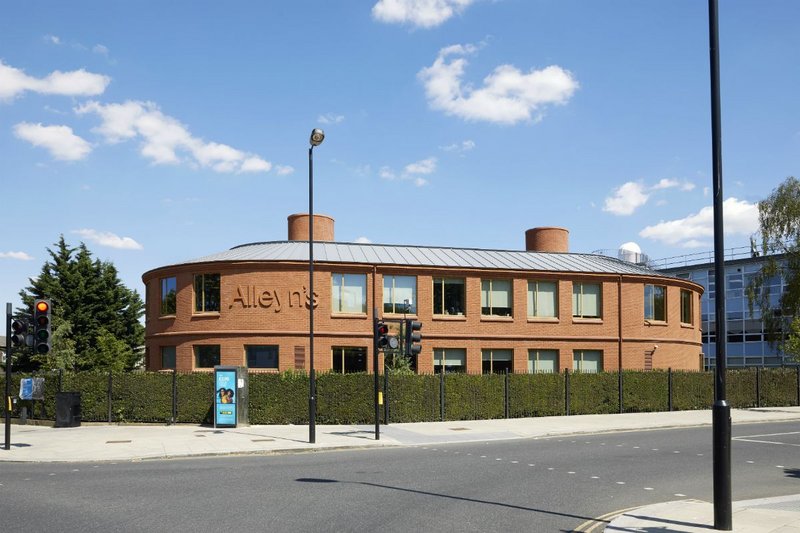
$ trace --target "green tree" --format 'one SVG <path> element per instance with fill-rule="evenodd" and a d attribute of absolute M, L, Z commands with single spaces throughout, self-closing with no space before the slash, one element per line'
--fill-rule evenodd
<path fill-rule="evenodd" d="M 761 252 L 766 256 L 763 268 L 747 288 L 751 311 L 756 304 L 761 313 L 768 339 L 771 344 L 778 346 L 788 355 L 800 361 L 800 323 L 793 324 L 794 317 L 800 317 L 800 181 L 793 177 L 789 177 L 765 199 L 758 203 L 759 219 L 759 231 L 761 239 Z M 774 306 L 776 285 L 773 281 L 783 277 L 784 290 L 778 297 L 779 305 Z"/>
<path fill-rule="evenodd" d="M 42 366 L 51 367 L 71 362 L 74 369 L 132 369 L 137 363 L 136 348 L 144 343 L 144 328 L 139 320 L 144 314 L 144 305 L 138 293 L 125 287 L 119 279 L 117 270 L 112 263 L 92 258 L 92 254 L 82 242 L 77 248 L 70 247 L 61 235 L 54 249 L 46 249 L 51 257 L 44 264 L 38 277 L 30 279 L 30 286 L 20 292 L 24 307 L 18 311 L 18 315 L 29 315 L 34 299 L 47 298 L 51 300 L 55 336 L 59 324 L 68 323 L 68 332 L 63 332 L 62 346 L 54 345 L 52 357 L 35 357 L 31 354 L 22 358 L 18 367 L 29 370 Z"/>
<path fill-rule="evenodd" d="M 75 342 L 72 338 L 72 328 L 70 323 L 62 319 L 55 317 L 53 321 L 51 343 L 51 350 L 48 354 L 42 355 L 37 354 L 32 356 L 33 363 L 40 365 L 40 369 L 49 371 L 56 370 L 76 370 L 77 356 L 75 349 Z"/>

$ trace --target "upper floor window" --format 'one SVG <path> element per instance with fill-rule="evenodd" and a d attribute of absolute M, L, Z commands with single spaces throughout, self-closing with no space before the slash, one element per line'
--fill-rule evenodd
<path fill-rule="evenodd" d="M 582 318 L 602 318 L 602 286 L 598 283 L 591 283 L 573 282 L 573 296 L 572 300 L 573 308 L 573 317 Z"/>
<path fill-rule="evenodd" d="M 367 312 L 367 283 L 365 274 L 352 274 L 332 273 L 332 313 L 358 313 L 363 314 Z"/>
<path fill-rule="evenodd" d="M 433 315 L 464 315 L 465 301 L 465 280 L 462 278 L 433 278 Z"/>
<path fill-rule="evenodd" d="M 532 349 L 528 351 L 528 373 L 554 373 L 558 372 L 558 357 L 559 353 L 558 350 L 551 350 L 547 349 L 543 350 L 538 350 Z"/>
<path fill-rule="evenodd" d="M 498 316 L 512 316 L 512 283 L 508 280 L 490 280 L 481 280 L 481 311 L 482 315 Z"/>
<path fill-rule="evenodd" d="M 176 277 L 161 278 L 161 294 L 160 315 L 172 315 L 176 314 Z"/>
<path fill-rule="evenodd" d="M 574 350 L 573 369 L 575 372 L 590 373 L 596 373 L 602 371 L 602 358 L 603 352 L 599 350 Z"/>
<path fill-rule="evenodd" d="M 680 293 L 681 301 L 681 315 L 680 322 L 686 324 L 694 324 L 693 299 L 693 292 L 682 288 Z"/>
<path fill-rule="evenodd" d="M 383 295 L 384 313 L 403 313 L 416 314 L 417 310 L 416 302 L 417 284 L 417 278 L 414 276 L 405 276 L 383 275 Z"/>
<path fill-rule="evenodd" d="M 557 283 L 545 281 L 528 281 L 528 317 L 539 317 L 554 318 L 558 316 L 558 306 Z"/>
<path fill-rule="evenodd" d="M 206 312 L 220 312 L 220 274 L 196 274 L 194 277 L 194 288 L 195 312 L 199 313 Z"/>
<path fill-rule="evenodd" d="M 664 286 L 646 284 L 644 287 L 644 316 L 646 320 L 662 321 L 666 321 L 666 287 Z"/>

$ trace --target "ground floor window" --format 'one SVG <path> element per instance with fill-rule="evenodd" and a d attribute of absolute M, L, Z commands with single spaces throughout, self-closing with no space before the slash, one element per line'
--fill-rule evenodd
<path fill-rule="evenodd" d="M 245 347 L 247 366 L 251 368 L 278 369 L 279 365 L 279 347 L 276 345 L 253 345 Z"/>
<path fill-rule="evenodd" d="M 334 372 L 341 373 L 355 373 L 367 371 L 367 349 L 363 347 L 332 347 L 332 353 L 333 361 L 332 368 Z"/>
<path fill-rule="evenodd" d="M 196 368 L 212 368 L 215 366 L 220 365 L 220 345 L 194 345 L 195 365 Z"/>
<path fill-rule="evenodd" d="M 482 352 L 482 374 L 489 374 L 493 373 L 497 374 L 503 374 L 507 372 L 513 372 L 513 350 L 509 349 L 484 349 Z"/>
<path fill-rule="evenodd" d="M 174 369 L 176 366 L 176 346 L 161 346 L 161 369 Z"/>
<path fill-rule="evenodd" d="M 537 350 L 531 349 L 528 353 L 528 373 L 553 373 L 558 372 L 558 350 Z"/>
<path fill-rule="evenodd" d="M 576 372 L 589 373 L 596 373 L 602 371 L 602 351 L 598 350 L 574 350 L 573 370 Z"/>
<path fill-rule="evenodd" d="M 438 374 L 445 373 L 449 373 L 466 372 L 466 349 L 454 349 L 434 349 L 434 373 Z"/>

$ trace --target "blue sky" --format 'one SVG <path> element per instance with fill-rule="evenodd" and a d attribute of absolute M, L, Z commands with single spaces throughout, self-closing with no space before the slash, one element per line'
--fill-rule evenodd
<path fill-rule="evenodd" d="M 74 2 L 38 1 L 6 3 L 0 20 L 0 154 L 5 227 L 0 240 L 0 298 L 18 305 L 18 292 L 38 271 L 61 233 L 72 246 L 84 241 L 96 257 L 114 262 L 125 284 L 142 292 L 141 274 L 150 269 L 216 252 L 247 242 L 286 239 L 286 216 L 307 211 L 308 137 L 314 127 L 325 129 L 326 141 L 315 150 L 315 211 L 336 218 L 336 240 L 522 250 L 526 228 L 560 225 L 569 229 L 571 251 L 588 252 L 634 241 L 654 259 L 712 249 L 709 65 L 707 3 L 699 0 L 433 0 L 295 1 L 291 2 L 202 1 Z M 726 247 L 745 246 L 757 228 L 756 203 L 797 170 L 800 159 L 800 31 L 800 3 L 793 0 L 722 0 L 720 4 L 720 34 Z"/>

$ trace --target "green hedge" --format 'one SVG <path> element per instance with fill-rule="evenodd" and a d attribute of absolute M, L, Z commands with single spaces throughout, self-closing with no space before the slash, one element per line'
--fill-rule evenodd
<path fill-rule="evenodd" d="M 617 413 L 619 409 L 619 373 L 599 373 L 480 375 L 455 374 L 437 375 L 390 375 L 384 397 L 388 405 L 390 423 L 439 421 L 443 403 L 445 420 L 501 419 L 507 412 L 511 418 L 562 415 L 566 412 L 566 383 L 569 378 L 569 414 Z M 211 424 L 213 419 L 213 373 L 164 373 L 142 372 L 112 374 L 91 372 L 71 373 L 35 374 L 45 379 L 44 401 L 19 401 L 14 404 L 12 415 L 18 418 L 22 407 L 28 407 L 28 417 L 53 419 L 55 415 L 55 396 L 58 390 L 81 392 L 82 420 L 89 422 L 109 422 L 109 381 L 111 385 L 110 421 L 164 423 L 173 422 L 173 379 L 175 384 L 177 412 L 176 423 Z M 308 424 L 309 377 L 300 371 L 277 374 L 250 374 L 249 379 L 249 418 L 251 424 Z M 348 374 L 322 373 L 317 378 L 317 422 L 321 424 L 374 424 L 374 376 L 370 374 Z M 734 408 L 798 405 L 798 374 L 796 369 L 729 370 L 726 379 L 728 400 Z M 623 371 L 623 411 L 628 412 L 665 411 L 669 409 L 669 373 L 664 371 Z M 672 372 L 672 409 L 677 410 L 709 409 L 714 401 L 714 374 L 710 372 Z M 11 383 L 11 396 L 18 396 L 20 378 L 29 376 L 14 374 Z M 0 387 L 6 386 L 0 374 Z M 444 398 L 439 394 L 444 383 Z"/>

